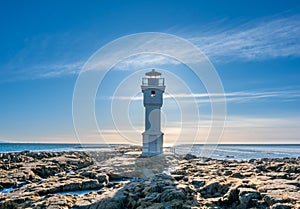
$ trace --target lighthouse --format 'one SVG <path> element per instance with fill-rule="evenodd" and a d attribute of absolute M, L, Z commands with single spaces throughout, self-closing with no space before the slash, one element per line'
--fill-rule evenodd
<path fill-rule="evenodd" d="M 163 102 L 163 95 L 165 88 L 164 82 L 164 78 L 160 78 L 161 74 L 153 69 L 153 70 L 145 74 L 147 76 L 142 79 L 142 83 L 141 87 L 143 94 L 143 101 L 145 109 L 145 130 L 142 134 L 143 142 L 142 156 L 151 156 L 158 155 L 163 153 L 163 135 L 164 135 L 161 131 L 161 109 Z"/>

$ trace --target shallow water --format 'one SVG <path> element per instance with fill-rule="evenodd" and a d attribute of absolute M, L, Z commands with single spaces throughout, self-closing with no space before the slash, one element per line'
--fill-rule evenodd
<path fill-rule="evenodd" d="M 99 190 L 81 190 L 77 191 L 73 191 L 61 192 L 55 194 L 66 195 L 76 195 L 83 196 L 85 195 L 93 192 L 97 192 Z"/>
<path fill-rule="evenodd" d="M 15 189 L 11 187 L 12 188 L 6 188 L 0 191 L 0 194 L 4 194 L 14 191 Z"/>

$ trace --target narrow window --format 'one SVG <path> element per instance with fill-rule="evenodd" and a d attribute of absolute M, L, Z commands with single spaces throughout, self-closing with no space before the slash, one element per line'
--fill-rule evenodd
<path fill-rule="evenodd" d="M 151 91 L 151 97 L 155 97 L 155 91 Z"/>

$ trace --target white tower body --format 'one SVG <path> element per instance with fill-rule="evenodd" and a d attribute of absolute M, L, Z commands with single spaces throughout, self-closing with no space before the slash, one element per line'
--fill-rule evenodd
<path fill-rule="evenodd" d="M 143 78 L 141 88 L 142 88 L 144 104 L 145 108 L 145 132 L 143 132 L 143 145 L 142 156 L 151 156 L 158 155 L 163 153 L 163 134 L 161 131 L 161 109 L 163 102 L 163 95 L 165 88 L 164 82 L 164 78 L 160 78 L 161 74 L 153 69 L 153 70 L 147 73 L 145 78 Z"/>

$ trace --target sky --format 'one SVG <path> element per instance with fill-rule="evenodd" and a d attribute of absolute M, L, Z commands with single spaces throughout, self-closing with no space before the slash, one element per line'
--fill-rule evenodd
<path fill-rule="evenodd" d="M 159 69 L 166 80 L 166 89 L 164 103 L 162 110 L 162 128 L 166 144 L 183 143 L 193 143 L 195 131 L 199 131 L 198 143 L 209 143 L 208 134 L 211 129 L 211 102 L 203 84 L 185 64 L 164 56 L 141 55 L 127 58 L 112 68 L 99 87 L 95 100 L 95 114 L 99 129 L 87 131 L 85 136 L 78 136 L 73 124 L 72 107 L 74 89 L 81 70 L 95 52 L 105 45 L 119 38 L 137 33 L 156 32 L 172 34 L 187 40 L 198 48 L 213 65 L 222 83 L 227 102 L 227 114 L 223 133 L 218 140 L 219 143 L 234 143 L 238 144 L 261 143 L 300 144 L 300 3 L 296 1 L 233 1 L 208 1 L 194 0 L 178 1 L 174 0 L 130 1 L 55 1 L 17 1 L 12 0 L 0 2 L 0 129 L 0 142 L 63 143 L 141 143 L 141 134 L 144 129 L 144 109 L 139 85 L 125 87 L 126 82 L 140 84 L 143 73 L 152 68 Z M 121 97 L 120 91 L 133 89 L 136 93 L 134 98 Z M 121 106 L 123 100 L 129 100 L 129 105 L 126 111 L 122 111 Z M 114 118 L 129 118 L 129 124 L 123 121 L 116 125 Z M 174 43 L 174 50 L 182 51 Z M 185 94 L 185 87 L 190 90 L 190 94 Z M 198 111 L 201 119 L 194 118 Z M 183 86 L 175 84 L 182 81 Z M 183 105 L 178 107 L 178 100 Z M 117 92 L 119 97 L 113 97 Z"/>

